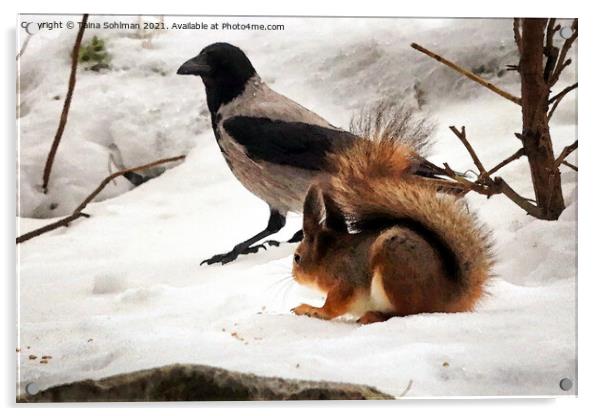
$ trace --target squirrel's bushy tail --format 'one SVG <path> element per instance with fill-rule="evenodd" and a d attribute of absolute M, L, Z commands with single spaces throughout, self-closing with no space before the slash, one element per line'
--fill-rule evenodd
<path fill-rule="evenodd" d="M 410 174 L 408 157 L 412 153 L 406 146 L 393 139 L 380 138 L 376 140 L 362 140 L 347 150 L 330 156 L 336 172 L 330 181 L 329 192 L 332 198 L 347 216 L 352 226 L 360 231 L 368 224 L 383 224 L 408 223 L 417 224 L 439 240 L 438 245 L 452 254 L 455 262 L 451 278 L 458 282 L 458 286 L 462 292 L 474 291 L 474 296 L 468 296 L 477 300 L 483 290 L 483 285 L 489 276 L 493 261 L 490 234 L 466 208 L 461 202 L 454 197 L 437 192 L 434 186 L 428 184 L 428 180 L 420 179 Z"/>

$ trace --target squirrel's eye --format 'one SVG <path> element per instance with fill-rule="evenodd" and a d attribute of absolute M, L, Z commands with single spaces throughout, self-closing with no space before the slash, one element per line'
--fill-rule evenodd
<path fill-rule="evenodd" d="M 299 254 L 295 254 L 294 257 L 294 259 L 295 263 L 299 263 L 300 259 L 300 255 Z"/>

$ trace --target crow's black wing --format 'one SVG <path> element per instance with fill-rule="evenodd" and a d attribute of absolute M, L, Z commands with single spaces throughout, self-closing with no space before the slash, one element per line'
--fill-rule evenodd
<path fill-rule="evenodd" d="M 353 143 L 358 137 L 348 132 L 344 131 L 301 122 L 289 122 L 260 117 L 236 116 L 225 120 L 223 126 L 227 133 L 238 143 L 244 147 L 248 156 L 255 161 L 263 161 L 281 165 L 286 165 L 311 170 L 320 170 L 325 167 L 326 153 L 343 148 Z"/>

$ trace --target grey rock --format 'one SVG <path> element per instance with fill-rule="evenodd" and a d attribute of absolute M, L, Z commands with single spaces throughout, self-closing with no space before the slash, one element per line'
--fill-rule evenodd
<path fill-rule="evenodd" d="M 258 376 L 248 373 L 241 373 L 210 366 L 174 364 L 167 366 L 116 375 L 98 380 L 85 380 L 51 387 L 34 395 L 25 395 L 18 398 L 18 402 L 69 402 L 182 401 L 225 401 L 252 400 L 348 400 L 393 399 L 393 397 L 368 386 L 343 383 L 309 381 Z"/>

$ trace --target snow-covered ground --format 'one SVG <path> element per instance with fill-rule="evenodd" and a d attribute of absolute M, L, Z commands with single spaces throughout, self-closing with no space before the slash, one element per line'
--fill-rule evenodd
<path fill-rule="evenodd" d="M 438 124 L 431 160 L 451 162 L 457 170 L 473 169 L 468 154 L 446 126 L 464 124 L 475 148 L 489 168 L 518 149 L 519 143 L 512 133 L 520 130 L 520 109 L 408 47 L 415 41 L 471 68 L 517 95 L 521 94 L 516 73 L 499 71 L 516 60 L 510 20 L 449 20 L 229 18 L 233 21 L 285 24 L 284 32 L 172 31 L 153 37 L 150 49 L 142 47 L 142 40 L 129 32 L 88 30 L 84 39 L 102 35 L 112 56 L 111 71 L 80 71 L 67 127 L 57 156 L 48 195 L 39 191 L 43 164 L 57 124 L 66 87 L 74 31 L 43 31 L 33 36 L 20 62 L 20 109 L 18 231 L 24 233 L 71 211 L 109 172 L 110 155 L 127 167 L 186 152 L 187 160 L 135 189 L 121 177 L 85 210 L 92 217 L 18 245 L 19 331 L 19 390 L 31 381 L 42 387 L 172 363 L 199 363 L 270 376 L 364 383 L 398 396 L 413 382 L 407 396 L 538 395 L 575 394 L 559 389 L 560 378 L 576 378 L 576 275 L 577 173 L 561 166 L 567 208 L 558 222 L 535 221 L 503 197 L 468 196 L 469 205 L 493 231 L 498 261 L 488 295 L 474 313 L 417 315 L 362 327 L 347 318 L 329 322 L 292 315 L 288 310 L 302 302 L 320 304 L 320 296 L 295 284 L 290 277 L 293 245 L 288 244 L 242 258 L 225 266 L 198 267 L 200 261 L 258 232 L 267 222 L 268 208 L 233 179 L 214 141 L 199 79 L 174 75 L 178 66 L 212 41 L 229 41 L 243 48 L 267 83 L 338 125 L 346 126 L 355 110 L 384 97 L 416 103 L 415 89 L 425 92 L 424 114 Z M 576 99 L 567 96 L 553 118 L 552 132 L 557 152 L 576 138 Z M 524 159 L 505 168 L 501 174 L 520 194 L 531 195 L 528 169 Z M 300 226 L 300 217 L 292 214 L 286 227 L 275 237 L 286 239 Z M 216 18 L 166 18 L 166 22 L 220 21 Z M 557 89 L 574 81 L 575 73 L 570 67 Z M 52 356 L 45 365 L 39 361 L 44 355 Z M 116 20 L 93 17 L 91 21 Z"/>

